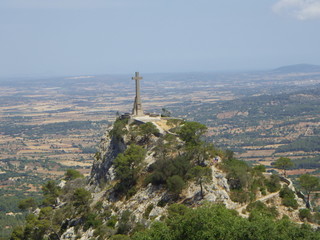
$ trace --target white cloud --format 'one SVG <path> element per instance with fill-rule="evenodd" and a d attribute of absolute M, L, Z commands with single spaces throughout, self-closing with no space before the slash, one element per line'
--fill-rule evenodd
<path fill-rule="evenodd" d="M 300 20 L 316 19 L 320 19 L 320 0 L 279 0 L 278 2 L 273 5 L 273 10 L 275 13 L 282 14 L 286 14 L 294 17 Z"/>

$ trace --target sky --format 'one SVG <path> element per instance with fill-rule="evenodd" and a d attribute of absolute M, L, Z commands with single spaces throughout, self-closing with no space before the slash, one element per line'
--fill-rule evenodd
<path fill-rule="evenodd" d="M 238 71 L 270 69 L 286 65 L 303 63 L 320 64 L 320 0 L 196 0 L 26 0 L 0 0 L 0 77 L 47 76 L 76 75 L 125 74 L 137 71 L 144 73 L 177 72 L 193 72 Z"/>

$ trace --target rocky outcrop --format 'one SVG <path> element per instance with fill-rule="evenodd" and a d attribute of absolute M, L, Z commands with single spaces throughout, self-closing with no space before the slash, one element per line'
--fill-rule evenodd
<path fill-rule="evenodd" d="M 98 191 L 100 190 L 100 184 L 110 181 L 114 179 L 114 173 L 112 167 L 113 162 L 116 157 L 120 153 L 124 152 L 127 146 L 125 142 L 124 138 L 115 138 L 109 135 L 111 128 L 106 131 L 106 132 L 100 142 L 99 151 L 95 154 L 95 158 L 89 179 L 89 187 L 91 190 Z"/>

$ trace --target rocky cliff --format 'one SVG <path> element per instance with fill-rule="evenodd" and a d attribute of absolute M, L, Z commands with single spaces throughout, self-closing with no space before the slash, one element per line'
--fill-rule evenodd
<path fill-rule="evenodd" d="M 27 231 L 30 236 L 46 236 L 52 239 L 113 239 L 113 236 L 123 236 L 130 235 L 149 227 L 152 222 L 164 220 L 168 214 L 168 209 L 175 204 L 181 204 L 190 208 L 196 208 L 208 203 L 215 204 L 223 204 L 226 208 L 236 210 L 240 216 L 247 218 L 256 210 L 277 218 L 282 218 L 285 214 L 295 221 L 300 221 L 298 210 L 305 207 L 303 201 L 296 196 L 295 190 L 290 182 L 280 181 L 279 177 L 266 174 L 260 166 L 251 168 L 244 163 L 234 158 L 232 153 L 222 151 L 202 141 L 202 136 L 206 129 L 203 125 L 196 123 L 190 123 L 175 119 L 160 120 L 156 122 L 144 121 L 131 121 L 118 119 L 105 134 L 100 143 L 99 150 L 96 154 L 91 173 L 87 180 L 78 178 L 70 180 L 57 187 L 52 187 L 47 196 L 48 201 L 54 197 L 59 201 L 52 201 L 44 208 L 35 213 L 34 218 L 31 222 L 39 229 L 40 220 L 51 220 L 51 227 L 45 228 L 40 233 L 36 230 Z"/>

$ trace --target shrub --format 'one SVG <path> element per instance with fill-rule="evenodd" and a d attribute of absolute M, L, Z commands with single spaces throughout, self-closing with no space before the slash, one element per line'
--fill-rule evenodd
<path fill-rule="evenodd" d="M 293 191 L 286 186 L 282 188 L 279 194 L 282 199 L 282 204 L 287 207 L 291 207 L 295 209 L 299 208 L 298 207 L 298 204 L 296 200 L 295 199 L 295 195 Z"/>
<path fill-rule="evenodd" d="M 246 209 L 248 211 L 253 213 L 251 215 L 255 215 L 257 214 L 270 217 L 277 217 L 278 215 L 278 213 L 275 207 L 270 207 L 270 208 L 264 204 L 264 203 L 260 201 L 256 201 L 249 204 Z M 254 216 L 250 216 L 252 217 Z"/>
<path fill-rule="evenodd" d="M 154 205 L 153 204 L 149 204 L 146 209 L 143 216 L 146 218 L 148 218 L 150 213 L 154 207 Z"/>
<path fill-rule="evenodd" d="M 235 202 L 244 203 L 248 202 L 250 200 L 250 196 L 249 192 L 248 192 L 241 190 L 232 190 L 230 195 L 231 200 Z"/>
<path fill-rule="evenodd" d="M 129 236 L 121 234 L 116 234 L 118 235 L 114 235 L 109 239 L 112 240 L 130 240 L 131 238 Z"/>
<path fill-rule="evenodd" d="M 111 216 L 109 220 L 108 220 L 106 225 L 109 227 L 114 228 L 115 228 L 115 226 L 117 222 L 118 221 L 116 216 Z"/>
<path fill-rule="evenodd" d="M 85 189 L 83 188 L 79 188 L 77 189 L 76 189 L 73 195 L 72 201 L 73 199 L 74 203 L 74 207 L 75 205 L 76 207 L 88 205 L 88 204 L 91 199 L 91 193 Z"/>
<path fill-rule="evenodd" d="M 312 221 L 312 215 L 310 210 L 308 209 L 300 209 L 299 212 L 299 217 L 302 221 L 305 220 L 306 220 L 310 222 Z"/>
<path fill-rule="evenodd" d="M 267 179 L 265 180 L 265 184 L 267 188 L 268 191 L 271 192 L 277 192 L 281 187 L 280 180 L 279 176 L 273 174 L 273 176 L 272 174 L 269 180 Z"/>
<path fill-rule="evenodd" d="M 297 209 L 299 205 L 298 205 L 297 201 L 293 198 L 288 197 L 284 197 L 282 200 L 282 204 L 287 207 L 291 207 L 295 209 Z"/>
<path fill-rule="evenodd" d="M 110 136 L 112 136 L 114 139 L 119 140 L 127 133 L 127 129 L 125 128 L 128 122 L 128 119 L 121 119 L 123 120 L 118 119 L 114 122 L 113 127 L 113 129 L 109 132 Z"/>
<path fill-rule="evenodd" d="M 65 174 L 65 180 L 73 180 L 77 178 L 83 178 L 84 176 L 78 171 L 74 169 L 68 169 Z"/>
<path fill-rule="evenodd" d="M 99 227 L 101 224 L 102 226 L 102 220 L 98 218 L 98 215 L 93 213 L 88 213 L 88 214 L 84 216 L 84 220 L 85 222 L 84 226 L 84 230 L 86 230 L 90 228 L 91 227 L 93 227 L 95 229 Z"/>
<path fill-rule="evenodd" d="M 146 123 L 141 125 L 140 126 L 140 133 L 148 138 L 149 137 L 152 135 L 157 135 L 159 134 L 159 130 L 157 128 L 153 123 L 149 122 Z"/>
<path fill-rule="evenodd" d="M 32 209 L 36 207 L 36 205 L 37 205 L 35 200 L 33 199 L 35 198 L 27 198 L 29 199 L 24 199 L 19 202 L 18 207 L 19 209 L 24 210 Z"/>
<path fill-rule="evenodd" d="M 174 176 L 168 178 L 167 181 L 167 186 L 169 191 L 175 194 L 180 194 L 182 190 L 185 185 L 185 183 L 183 179 L 179 176 L 178 175 L 174 175 Z"/>

